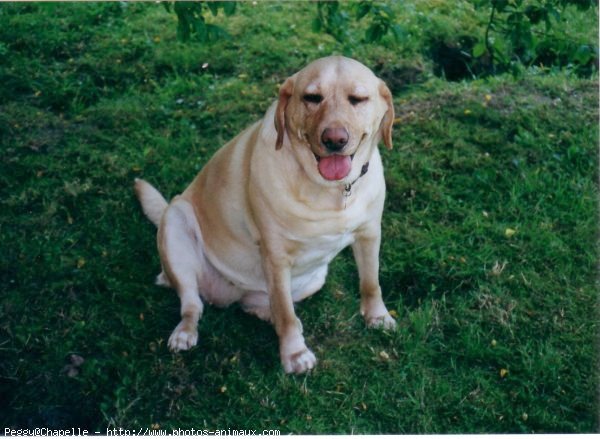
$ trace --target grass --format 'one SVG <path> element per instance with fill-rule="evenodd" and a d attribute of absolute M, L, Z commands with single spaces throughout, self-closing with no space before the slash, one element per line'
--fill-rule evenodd
<path fill-rule="evenodd" d="M 598 315 L 597 311 L 598 131 L 598 77 L 578 78 L 563 72 L 530 71 L 519 79 L 504 76 L 455 84 L 434 77 L 426 49 L 414 41 L 402 50 L 386 39 L 380 46 L 357 45 L 354 55 L 393 83 L 398 122 L 394 131 L 395 150 L 383 152 L 388 193 L 384 218 L 380 277 L 387 305 L 397 313 L 398 332 L 367 331 L 358 313 L 358 279 L 350 251 L 335 258 L 324 291 L 296 307 L 308 342 L 320 360 L 317 370 L 305 376 L 286 376 L 280 368 L 273 328 L 233 307 L 222 310 L 208 307 L 200 326 L 200 344 L 190 352 L 174 355 L 166 350 L 166 339 L 178 321 L 178 300 L 173 292 L 152 285 L 159 268 L 153 227 L 143 216 L 131 188 L 134 177 L 146 177 L 170 197 L 181 191 L 217 148 L 264 112 L 281 82 L 309 60 L 341 49 L 331 38 L 309 32 L 314 7 L 308 4 L 241 4 L 235 17 L 215 19 L 227 28 L 233 39 L 202 46 L 176 42 L 174 17 L 155 4 L 0 4 L 0 286 L 0 422 L 7 427 L 83 427 L 104 432 L 107 427 L 139 428 L 276 429 L 286 433 L 598 432 Z M 393 82 L 408 65 L 420 73 L 412 85 Z M 449 31 L 462 19 L 458 15 L 445 24 Z M 442 18 L 431 12 L 432 27 Z"/>

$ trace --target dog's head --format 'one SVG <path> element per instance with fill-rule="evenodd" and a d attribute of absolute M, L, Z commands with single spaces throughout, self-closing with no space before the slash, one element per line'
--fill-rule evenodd
<path fill-rule="evenodd" d="M 348 58 L 335 56 L 316 60 L 294 75 L 287 79 L 281 87 L 275 115 L 275 125 L 277 133 L 276 148 L 282 148 L 286 135 L 298 159 L 308 175 L 315 179 L 337 182 L 354 179 L 382 139 L 387 148 L 392 148 L 392 130 L 394 111 L 391 93 L 383 81 L 378 78 L 365 65 Z"/>

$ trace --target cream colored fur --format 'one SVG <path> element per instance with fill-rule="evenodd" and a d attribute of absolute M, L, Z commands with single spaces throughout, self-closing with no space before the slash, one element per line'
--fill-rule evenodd
<path fill-rule="evenodd" d="M 294 303 L 316 293 L 325 282 L 329 262 L 346 246 L 352 246 L 360 278 L 361 312 L 369 326 L 395 328 L 395 322 L 384 305 L 378 280 L 381 222 L 385 193 L 382 163 L 377 147 L 381 139 L 390 149 L 394 112 L 390 91 L 368 68 L 354 60 L 341 57 L 329 57 L 315 61 L 285 81 L 280 90 L 279 98 L 267 111 L 264 118 L 241 133 L 217 152 L 183 193 L 168 204 L 156 189 L 143 180 L 136 180 L 135 188 L 145 213 L 158 228 L 158 246 L 163 270 L 157 282 L 176 288 L 181 301 L 181 320 L 167 343 L 173 351 L 189 349 L 197 343 L 197 324 L 203 310 L 203 301 L 223 307 L 238 301 L 250 313 L 273 323 L 279 339 L 281 363 L 287 373 L 303 373 L 316 365 L 315 355 L 306 347 L 301 324 L 294 313 Z M 348 134 L 347 144 L 335 154 L 352 157 L 351 168 L 346 177 L 332 182 L 319 173 L 319 162 L 334 153 L 323 142 L 323 132 L 328 128 L 344 129 Z M 321 96 L 320 103 L 311 102 L 307 94 Z M 368 172 L 361 176 L 361 170 L 368 161 Z"/>

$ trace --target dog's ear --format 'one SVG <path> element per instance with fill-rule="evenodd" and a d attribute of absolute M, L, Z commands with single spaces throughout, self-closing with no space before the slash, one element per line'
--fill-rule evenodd
<path fill-rule="evenodd" d="M 289 100 L 293 93 L 294 81 L 294 77 L 289 77 L 280 88 L 279 93 L 279 97 L 275 113 L 274 123 L 277 134 L 276 145 L 276 150 L 278 150 L 282 147 L 286 128 L 285 123 L 285 113 Z"/>
<path fill-rule="evenodd" d="M 388 150 L 393 148 L 392 140 L 392 136 L 393 126 L 395 115 L 391 92 L 385 83 L 382 80 L 379 85 L 379 91 L 381 96 L 387 104 L 387 109 L 380 126 L 380 130 L 383 141 Z"/>

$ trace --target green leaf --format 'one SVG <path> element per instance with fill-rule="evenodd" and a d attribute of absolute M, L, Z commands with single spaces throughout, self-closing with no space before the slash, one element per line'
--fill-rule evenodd
<path fill-rule="evenodd" d="M 206 24 L 205 26 L 207 34 L 207 40 L 211 41 L 213 40 L 226 39 L 230 39 L 231 37 L 227 31 L 223 28 L 219 26 L 212 24 Z"/>
<path fill-rule="evenodd" d="M 177 27 L 177 36 L 178 40 L 185 42 L 189 41 L 190 37 L 190 30 L 188 25 L 185 21 L 180 18 Z"/>
<path fill-rule="evenodd" d="M 220 2 L 214 1 L 209 1 L 205 3 L 208 7 L 212 15 L 216 17 L 218 15 L 218 11 L 220 6 Z"/>
<path fill-rule="evenodd" d="M 479 41 L 473 48 L 472 53 L 473 57 L 478 58 L 487 53 L 487 49 L 486 45 L 484 41 Z"/>
<path fill-rule="evenodd" d="M 365 34 L 366 41 L 370 43 L 379 41 L 383 36 L 384 34 L 382 26 L 378 23 L 373 23 L 367 30 Z"/>
<path fill-rule="evenodd" d="M 492 4 L 498 12 L 503 12 L 504 10 L 508 5 L 508 0 L 492 0 Z"/>
<path fill-rule="evenodd" d="M 389 27 L 389 29 L 396 40 L 398 41 L 405 37 L 406 33 L 403 27 L 397 24 L 394 24 Z"/>
<path fill-rule="evenodd" d="M 202 16 L 200 16 L 200 18 L 195 19 L 193 24 L 194 26 L 194 30 L 196 35 L 196 39 L 201 42 L 205 42 L 209 40 L 209 34 L 207 25 L 206 25 Z"/>
<path fill-rule="evenodd" d="M 588 63 L 592 59 L 593 49 L 588 45 L 580 45 L 575 52 L 572 57 L 572 61 L 579 64 L 584 65 Z"/>
<path fill-rule="evenodd" d="M 384 20 L 389 21 L 390 17 L 391 18 L 389 14 L 382 8 L 380 10 L 378 15 L 384 19 Z"/>
<path fill-rule="evenodd" d="M 316 33 L 321 32 L 322 28 L 323 28 L 322 21 L 317 17 L 312 20 L 312 26 L 311 24 L 312 31 Z"/>
<path fill-rule="evenodd" d="M 536 24 L 546 19 L 549 11 L 545 8 L 534 5 L 530 5 L 525 8 L 524 13 L 532 24 Z"/>
<path fill-rule="evenodd" d="M 372 3 L 367 1 L 360 1 L 356 6 L 355 10 L 356 18 L 357 21 L 363 18 L 364 17 L 371 11 L 372 7 Z"/>
<path fill-rule="evenodd" d="M 494 38 L 490 40 L 490 44 L 493 50 L 494 56 L 498 61 L 503 64 L 507 64 L 510 58 L 507 48 L 506 44 L 502 38 Z"/>
<path fill-rule="evenodd" d="M 230 16 L 234 14 L 236 10 L 237 2 L 233 1 L 226 1 L 224 2 L 223 3 L 223 10 L 226 16 Z"/>

